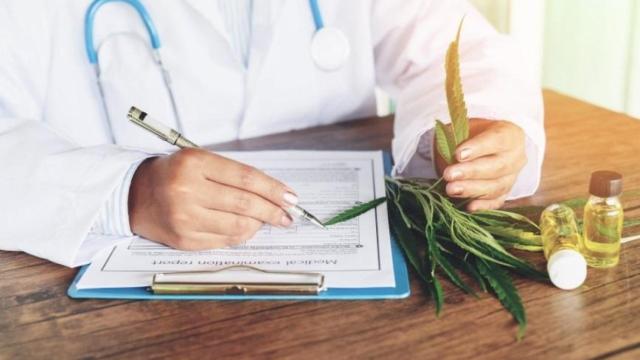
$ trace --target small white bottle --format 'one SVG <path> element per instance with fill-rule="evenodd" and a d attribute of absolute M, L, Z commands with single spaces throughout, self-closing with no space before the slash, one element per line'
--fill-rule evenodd
<path fill-rule="evenodd" d="M 552 204 L 545 209 L 541 215 L 540 224 L 544 254 L 547 260 L 547 270 L 550 278 L 553 284 L 560 289 L 569 290 L 575 289 L 583 284 L 586 278 L 587 272 L 587 264 L 584 257 L 580 253 L 581 238 L 577 226 L 574 213 L 572 209 L 566 206 L 557 204 Z"/>

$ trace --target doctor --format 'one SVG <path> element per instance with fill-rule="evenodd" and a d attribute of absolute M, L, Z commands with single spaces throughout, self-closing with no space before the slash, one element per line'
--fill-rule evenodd
<path fill-rule="evenodd" d="M 529 195 L 537 189 L 545 144 L 541 95 L 537 83 L 509 40 L 498 34 L 467 2 L 454 0 L 317 0 L 190 0 L 140 1 L 144 12 L 131 1 L 108 2 L 94 10 L 90 36 L 85 35 L 89 1 L 65 0 L 4 0 L 0 5 L 0 195 L 0 249 L 22 251 L 71 267 L 84 263 L 114 238 L 135 233 L 185 250 L 224 246 L 249 239 L 264 222 L 285 227 L 291 223 L 281 207 L 296 202 L 295 190 L 247 166 L 201 150 L 185 150 L 162 156 L 170 147 L 127 122 L 125 115 L 132 104 L 149 111 L 197 143 L 204 145 L 375 115 L 374 86 L 380 86 L 398 102 L 392 148 L 396 174 L 431 177 L 443 171 L 450 196 L 481 197 L 469 204 L 470 210 L 500 207 L 506 198 Z M 460 48 L 462 78 L 472 125 L 472 138 L 459 148 L 458 164 L 445 168 L 434 156 L 432 143 L 434 119 L 448 119 L 444 88 L 444 55 L 462 16 L 466 15 Z M 154 47 L 162 57 L 160 69 Z"/>

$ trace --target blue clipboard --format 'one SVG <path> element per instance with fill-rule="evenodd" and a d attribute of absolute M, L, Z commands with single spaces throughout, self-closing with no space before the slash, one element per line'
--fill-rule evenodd
<path fill-rule="evenodd" d="M 79 299 L 127 299 L 150 300 L 361 300 L 384 299 L 399 299 L 408 297 L 410 293 L 409 278 L 406 263 L 401 250 L 393 236 L 391 236 L 391 249 L 395 280 L 395 287 L 365 288 L 330 288 L 317 295 L 199 295 L 192 294 L 178 295 L 156 295 L 152 293 L 145 287 L 121 288 L 86 289 L 79 290 L 76 286 L 89 265 L 81 267 L 67 291 L 68 297 Z M 385 152 L 384 159 L 385 173 L 390 173 L 391 167 L 391 156 Z"/>

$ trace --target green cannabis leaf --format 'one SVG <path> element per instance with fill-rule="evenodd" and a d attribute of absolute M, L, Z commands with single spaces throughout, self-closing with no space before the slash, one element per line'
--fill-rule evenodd
<path fill-rule="evenodd" d="M 338 214 L 335 216 L 324 222 L 324 226 L 328 226 L 343 222 L 354 218 L 376 207 L 382 203 L 386 201 L 386 197 L 382 197 L 370 201 L 366 203 L 359 204 Z"/>
<path fill-rule="evenodd" d="M 450 45 L 447 51 L 445 64 L 446 74 L 446 93 L 450 116 L 456 143 L 458 145 L 467 139 L 469 135 L 469 129 L 467 113 L 461 81 L 459 61 L 459 42 L 464 18 L 460 21 L 455 41 L 454 40 Z"/>
<path fill-rule="evenodd" d="M 466 293 L 475 295 L 474 289 L 462 278 L 461 274 L 466 274 L 484 291 L 491 290 L 492 294 L 498 298 L 506 310 L 510 312 L 519 325 L 518 339 L 523 335 L 526 327 L 526 317 L 521 300 L 507 273 L 507 270 L 535 280 L 548 281 L 547 275 L 505 250 L 504 246 L 519 245 L 527 245 L 536 250 L 541 249 L 538 226 L 529 219 L 518 214 L 499 210 L 474 213 L 468 213 L 462 210 L 447 197 L 435 183 L 427 183 L 421 180 L 387 178 L 386 182 L 388 206 L 393 234 L 433 298 L 437 316 L 441 313 L 445 298 L 439 278 L 444 278 Z"/>
<path fill-rule="evenodd" d="M 542 242 L 538 225 L 533 222 L 527 217 L 515 212 L 500 210 L 486 210 L 474 213 L 475 220 L 488 231 L 492 234 L 501 245 L 522 250 L 533 251 L 542 251 Z"/>
<path fill-rule="evenodd" d="M 454 162 L 455 156 L 455 152 L 457 145 L 453 134 L 450 128 L 448 127 L 439 120 L 436 120 L 435 133 L 435 139 L 437 148 L 440 155 L 444 158 L 446 162 L 450 164 Z"/>
<path fill-rule="evenodd" d="M 541 250 L 541 242 L 537 225 L 524 216 L 506 211 L 488 211 L 472 214 L 464 212 L 445 195 L 440 185 L 441 179 L 433 183 L 419 179 L 400 179 L 386 178 L 386 197 L 355 206 L 326 221 L 324 225 L 333 225 L 356 217 L 389 199 L 388 207 L 392 231 L 410 263 L 424 282 L 435 303 L 436 316 L 441 314 L 445 296 L 440 280 L 442 276 L 466 293 L 475 295 L 473 288 L 463 280 L 461 273 L 467 274 L 484 291 L 490 289 L 519 324 L 518 339 L 522 336 L 526 327 L 526 318 L 522 302 L 505 269 L 513 271 L 527 277 L 540 280 L 547 280 L 547 275 L 507 251 L 504 246 L 530 250 Z M 436 119 L 435 136 L 436 146 L 442 157 L 449 163 L 454 163 L 456 147 L 469 137 L 469 127 L 460 74 L 458 49 L 463 20 L 461 20 L 455 41 L 450 44 L 446 56 L 446 93 L 451 121 L 450 127 Z"/>
<path fill-rule="evenodd" d="M 623 222 L 623 228 L 632 227 L 634 227 L 640 225 L 640 219 L 625 219 Z"/>
<path fill-rule="evenodd" d="M 445 279 L 466 293 L 475 295 L 474 284 L 483 291 L 490 291 L 512 315 L 519 327 L 517 338 L 522 338 L 526 328 L 526 316 L 523 304 L 509 276 L 510 272 L 536 281 L 548 281 L 547 275 L 504 249 L 513 248 L 531 251 L 542 251 L 542 244 L 539 226 L 528 217 L 512 210 L 488 210 L 471 213 L 464 212 L 461 205 L 453 203 L 438 185 L 441 181 L 429 181 L 422 179 L 401 179 L 386 177 L 386 196 L 391 230 L 407 259 L 425 285 L 425 288 L 434 300 L 436 315 L 442 314 L 445 296 L 441 281 Z M 331 220 L 332 224 L 351 219 L 383 202 L 381 198 L 345 211 Z M 639 225 L 640 219 L 626 219 L 625 228 Z M 543 207 L 526 207 L 526 211 Z"/>
<path fill-rule="evenodd" d="M 449 164 L 455 162 L 455 151 L 457 147 L 469 137 L 469 123 L 460 74 L 459 55 L 459 42 L 464 18 L 460 21 L 455 41 L 450 44 L 446 54 L 445 65 L 446 75 L 445 86 L 447 101 L 451 122 L 449 128 L 440 121 L 436 120 L 435 136 L 436 146 L 439 153 Z"/>
<path fill-rule="evenodd" d="M 526 314 L 519 295 L 508 274 L 500 267 L 495 264 L 479 259 L 477 262 L 477 268 L 481 276 L 486 279 L 492 291 L 497 297 L 501 303 L 512 315 L 517 322 L 519 326 L 517 337 L 519 341 L 524 335 L 527 323 Z"/>
<path fill-rule="evenodd" d="M 452 202 L 446 195 L 441 185 L 442 178 L 434 182 L 423 179 L 398 179 L 386 177 L 386 197 L 355 206 L 342 212 L 324 223 L 328 226 L 352 219 L 374 208 L 387 200 L 391 231 L 409 261 L 435 302 L 436 315 L 440 316 L 444 303 L 445 295 L 440 279 L 444 278 L 466 293 L 476 295 L 473 287 L 462 279 L 463 273 L 484 292 L 490 291 L 513 317 L 518 324 L 518 340 L 524 336 L 527 323 L 525 308 L 508 272 L 513 272 L 530 279 L 548 282 L 548 275 L 507 251 L 506 247 L 531 251 L 542 251 L 542 242 L 539 227 L 530 218 L 538 218 L 543 207 L 531 206 L 501 210 L 491 210 L 469 213 L 461 210 L 464 204 Z M 446 56 L 446 93 L 451 123 L 449 127 L 436 119 L 435 134 L 436 148 L 441 156 L 450 164 L 454 162 L 456 147 L 469 137 L 469 125 L 460 74 L 458 49 L 463 19 L 459 25 L 455 41 L 450 44 Z M 584 206 L 587 199 L 573 199 L 562 202 L 572 207 Z M 627 219 L 624 224 L 624 228 L 640 225 L 640 219 Z M 640 197 L 640 190 L 632 191 L 631 195 Z"/>

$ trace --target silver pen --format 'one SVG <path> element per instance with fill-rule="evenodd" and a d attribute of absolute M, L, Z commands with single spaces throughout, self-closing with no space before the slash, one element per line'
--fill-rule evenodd
<path fill-rule="evenodd" d="M 181 133 L 148 116 L 147 113 L 133 106 L 132 106 L 127 115 L 128 119 L 135 124 L 152 133 L 164 141 L 182 148 L 199 148 L 199 146 L 184 137 Z M 307 220 L 319 228 L 326 229 L 325 225 L 313 215 L 298 205 L 294 205 L 286 210 L 290 215 Z"/>

